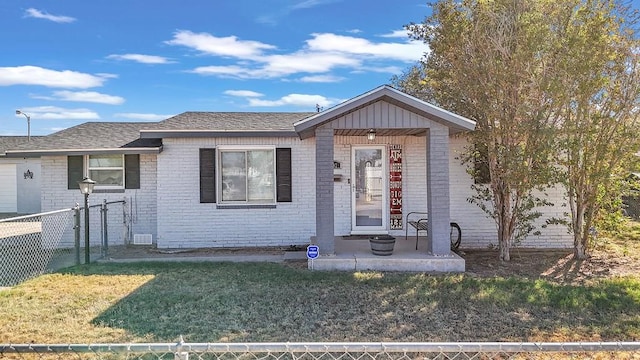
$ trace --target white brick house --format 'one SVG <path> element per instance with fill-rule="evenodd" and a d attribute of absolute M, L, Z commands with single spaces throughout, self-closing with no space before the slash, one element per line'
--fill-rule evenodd
<path fill-rule="evenodd" d="M 449 222 L 456 221 L 463 231 L 462 248 L 479 248 L 497 244 L 495 225 L 477 206 L 469 203 L 472 181 L 458 158 L 466 143 L 464 134 L 475 129 L 473 122 L 386 86 L 381 86 L 325 111 L 317 113 L 217 113 L 187 112 L 157 123 L 87 123 L 34 141 L 29 146 L 6 151 L 9 157 L 41 157 L 42 186 L 41 197 L 43 211 L 67 207 L 70 197 L 80 201 L 82 195 L 71 186 L 84 175 L 98 174 L 103 182 L 100 196 L 115 199 L 125 196 L 135 199 L 137 218 L 134 233 L 149 233 L 158 248 L 251 247 L 305 245 L 314 239 L 325 256 L 335 253 L 335 237 L 356 234 L 387 234 L 404 237 L 406 214 L 415 211 L 429 212 L 428 253 L 440 256 L 449 256 Z M 542 236 L 525 238 L 522 247 L 571 247 L 571 238 L 563 227 L 544 228 Z M 562 209 L 558 206 L 544 209 L 549 216 L 561 215 Z M 101 161 L 114 167 L 99 168 Z M 559 189 L 552 197 L 560 199 L 562 195 Z"/>

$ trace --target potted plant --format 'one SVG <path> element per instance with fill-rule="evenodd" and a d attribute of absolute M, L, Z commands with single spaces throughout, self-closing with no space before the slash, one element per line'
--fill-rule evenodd
<path fill-rule="evenodd" d="M 374 255 L 387 256 L 392 255 L 395 242 L 395 237 L 387 235 L 377 235 L 369 238 L 369 240 L 372 252 Z"/>

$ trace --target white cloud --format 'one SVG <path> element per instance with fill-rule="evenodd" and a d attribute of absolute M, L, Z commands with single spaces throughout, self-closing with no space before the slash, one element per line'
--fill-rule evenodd
<path fill-rule="evenodd" d="M 33 8 L 30 8 L 25 11 L 25 17 L 37 18 L 52 21 L 58 23 L 70 23 L 76 21 L 76 19 L 72 17 L 67 16 L 53 15 L 47 13 Z"/>
<path fill-rule="evenodd" d="M 128 60 L 146 64 L 163 64 L 174 63 L 170 59 L 160 56 L 149 55 L 139 54 L 113 54 L 107 56 L 108 59 L 119 60 Z"/>
<path fill-rule="evenodd" d="M 300 78 L 299 81 L 303 82 L 316 83 L 332 83 L 339 82 L 345 79 L 346 78 L 330 75 L 314 75 L 312 76 L 305 76 Z"/>
<path fill-rule="evenodd" d="M 290 75 L 298 73 L 325 73 L 337 67 L 356 68 L 361 66 L 361 60 L 335 53 L 313 53 L 300 52 L 285 55 L 274 55 L 262 57 L 263 64 L 250 64 L 243 66 L 236 65 L 222 66 L 210 66 L 198 67 L 190 72 L 202 75 L 212 75 L 243 79 L 261 79 L 276 78 Z"/>
<path fill-rule="evenodd" d="M 301 72 L 312 73 L 322 73 L 327 72 L 336 67 L 360 67 L 362 60 L 339 53 L 327 52 L 321 52 L 313 53 L 305 51 L 300 52 L 284 55 L 274 55 L 265 57 L 266 64 L 263 68 L 265 73 L 272 74 L 272 77 L 297 73 Z"/>
<path fill-rule="evenodd" d="M 56 100 L 66 101 L 85 102 L 105 104 L 116 105 L 124 103 L 125 99 L 121 97 L 104 94 L 96 92 L 88 91 L 73 92 L 71 91 L 64 90 L 62 91 L 57 91 L 53 92 L 53 96 L 49 97 L 40 97 L 41 99 Z"/>
<path fill-rule="evenodd" d="M 151 121 L 157 121 L 164 120 L 168 118 L 175 116 L 173 115 L 158 114 L 146 113 L 118 113 L 113 116 L 117 117 L 124 118 L 136 120 Z"/>
<path fill-rule="evenodd" d="M 354 34 L 362 33 L 363 31 L 359 29 L 349 29 L 351 30 L 347 30 L 346 32 Z"/>
<path fill-rule="evenodd" d="M 320 52 L 338 52 L 346 54 L 373 56 L 379 59 L 389 59 L 410 62 L 418 61 L 428 49 L 426 45 L 419 41 L 411 41 L 404 43 L 375 43 L 363 38 L 352 37 L 327 33 L 314 33 L 312 39 L 306 41 L 310 50 Z"/>
<path fill-rule="evenodd" d="M 323 96 L 319 95 L 295 94 L 289 94 L 277 100 L 267 100 L 252 98 L 249 99 L 249 106 L 256 107 L 275 107 L 289 105 L 303 107 L 307 107 L 315 110 L 316 104 L 322 107 L 327 107 L 337 102 L 335 99 L 329 99 Z"/>
<path fill-rule="evenodd" d="M 287 77 L 297 74 L 305 74 L 297 81 L 310 82 L 335 82 L 343 79 L 327 74 L 339 68 L 354 72 L 384 72 L 396 74 L 401 72 L 401 67 L 393 64 L 393 62 L 415 62 L 422 58 L 428 47 L 420 41 L 410 41 L 405 33 L 405 40 L 389 40 L 385 42 L 377 42 L 361 37 L 340 35 L 329 33 L 313 33 L 302 48 L 288 53 L 276 53 L 274 46 L 255 41 L 243 41 L 234 36 L 220 38 L 206 33 L 197 34 L 189 31 L 179 31 L 168 43 L 174 45 L 183 45 L 207 54 L 220 57 L 233 57 L 237 59 L 236 63 L 226 64 L 215 63 L 208 66 L 201 66 L 188 71 L 196 74 L 239 79 L 264 79 L 281 78 L 288 81 Z M 387 37 L 399 36 L 399 32 L 393 32 Z"/>
<path fill-rule="evenodd" d="M 400 30 L 395 30 L 390 33 L 380 35 L 381 37 L 390 38 L 402 38 L 406 39 L 409 38 L 408 32 L 406 29 L 402 29 Z"/>
<path fill-rule="evenodd" d="M 264 96 L 264 94 L 248 90 L 227 90 L 223 92 L 225 93 L 224 94 L 232 96 L 241 97 L 260 97 Z"/>
<path fill-rule="evenodd" d="M 375 72 L 379 73 L 400 74 L 403 70 L 404 69 L 398 66 L 368 66 L 360 69 L 357 70 L 359 71 L 354 71 L 354 73 L 359 72 Z"/>
<path fill-rule="evenodd" d="M 120 76 L 116 74 L 104 73 L 96 73 L 95 75 L 100 77 L 106 79 L 118 78 Z"/>
<path fill-rule="evenodd" d="M 253 70 L 247 68 L 234 65 L 229 66 L 205 66 L 196 68 L 189 72 L 195 73 L 201 75 L 217 75 L 223 77 L 248 78 L 260 78 L 259 74 Z"/>
<path fill-rule="evenodd" d="M 62 71 L 52 70 L 34 66 L 19 66 L 15 67 L 0 67 L 0 86 L 21 85 L 37 85 L 49 87 L 68 88 L 89 88 L 102 86 L 105 80 L 105 76 L 99 76 L 67 70 Z"/>
<path fill-rule="evenodd" d="M 337 1 L 339 0 L 304 0 L 292 6 L 291 9 L 295 10 L 300 9 L 305 9 L 310 8 L 321 5 L 332 3 Z"/>
<path fill-rule="evenodd" d="M 42 106 L 38 107 L 21 108 L 21 111 L 28 114 L 33 119 L 42 119 L 65 120 L 93 120 L 100 119 L 100 116 L 95 112 L 91 110 L 82 108 L 74 109 L 70 109 L 52 106 Z"/>
<path fill-rule="evenodd" d="M 264 50 L 272 50 L 277 48 L 275 46 L 255 41 L 240 40 L 235 36 L 221 37 L 217 37 L 207 33 L 196 33 L 189 31 L 179 31 L 174 34 L 174 39 L 165 42 L 170 45 L 180 45 L 188 47 L 210 55 L 234 57 L 246 59 L 255 58 L 263 53 Z"/>

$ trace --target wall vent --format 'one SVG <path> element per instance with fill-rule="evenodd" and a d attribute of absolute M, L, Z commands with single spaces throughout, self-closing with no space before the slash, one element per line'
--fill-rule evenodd
<path fill-rule="evenodd" d="M 152 238 L 152 234 L 134 234 L 133 239 L 133 244 L 136 245 L 152 245 L 153 243 Z"/>

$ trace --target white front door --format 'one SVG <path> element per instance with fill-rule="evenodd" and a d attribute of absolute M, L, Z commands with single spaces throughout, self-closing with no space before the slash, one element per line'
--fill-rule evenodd
<path fill-rule="evenodd" d="M 388 173 L 385 146 L 374 145 L 376 146 L 353 146 L 352 151 L 352 174 L 351 178 L 352 208 L 352 234 L 379 234 L 388 232 L 388 214 L 389 210 L 387 198 L 387 183 Z"/>

